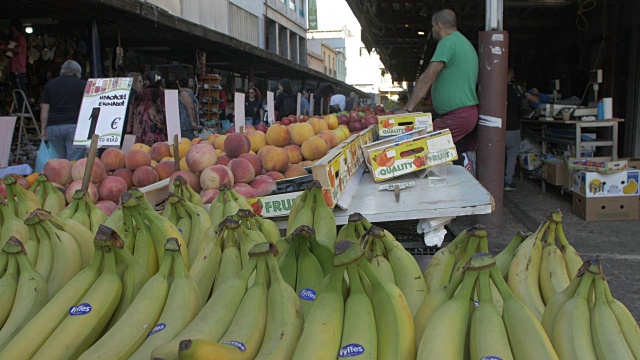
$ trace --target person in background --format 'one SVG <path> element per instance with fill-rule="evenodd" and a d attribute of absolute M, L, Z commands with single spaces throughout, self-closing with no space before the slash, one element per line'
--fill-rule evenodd
<path fill-rule="evenodd" d="M 251 125 L 255 126 L 259 124 L 262 120 L 264 116 L 264 109 L 262 105 L 262 101 L 260 92 L 256 87 L 251 87 L 248 92 L 248 96 L 245 99 L 245 118 L 251 118 L 251 122 L 246 121 L 248 122 L 244 125 Z"/>
<path fill-rule="evenodd" d="M 68 60 L 61 65 L 60 76 L 47 82 L 43 90 L 40 108 L 40 117 L 42 140 L 49 140 L 59 157 L 72 161 L 80 159 L 85 155 L 85 148 L 74 148 L 73 143 L 80 109 L 86 84 L 81 78 L 82 69 L 78 63 L 72 60 Z"/>
<path fill-rule="evenodd" d="M 320 86 L 314 94 L 314 115 L 324 115 L 329 114 L 330 106 L 330 99 L 335 93 L 335 87 L 332 85 L 327 83 Z"/>
<path fill-rule="evenodd" d="M 406 111 L 412 112 L 421 100 L 431 89 L 433 106 L 440 117 L 433 121 L 434 130 L 450 129 L 451 133 L 460 158 L 454 163 L 462 166 L 463 154 L 467 151 L 470 134 L 475 127 L 478 119 L 478 99 L 476 93 L 479 64 L 477 52 L 467 38 L 457 31 L 457 22 L 455 13 L 451 10 L 445 9 L 435 13 L 432 18 L 432 34 L 438 44 L 427 68 L 418 78 L 412 95 L 406 105 Z"/>
<path fill-rule="evenodd" d="M 346 104 L 346 99 L 345 95 L 341 94 L 334 94 L 330 99 L 330 107 L 333 108 L 330 112 L 339 112 L 345 110 Z"/>
<path fill-rule="evenodd" d="M 132 99 L 139 93 L 144 89 L 144 83 L 143 78 L 141 73 L 137 72 L 131 72 L 127 74 L 127 77 L 133 78 L 133 82 L 130 94 L 130 99 Z"/>
<path fill-rule="evenodd" d="M 510 68 L 507 75 L 508 86 L 507 87 L 507 109 L 506 128 L 505 143 L 506 163 L 504 183 L 504 190 L 509 191 L 516 190 L 513 180 L 517 158 L 519 153 L 521 138 L 519 108 L 523 101 L 531 98 L 530 94 L 524 92 L 518 85 L 514 78 L 514 70 Z"/>
<path fill-rule="evenodd" d="M 161 88 L 162 81 L 162 77 L 160 72 L 154 70 L 149 72 L 145 76 L 147 87 L 133 99 L 133 103 L 129 110 L 129 122 L 127 132 L 136 136 L 136 142 L 146 144 L 150 146 L 157 142 L 167 141 L 167 136 L 166 119 L 164 101 L 164 92 Z"/>
<path fill-rule="evenodd" d="M 28 100 L 29 96 L 27 85 L 26 67 L 27 55 L 27 44 L 23 24 L 17 19 L 11 19 L 9 22 L 9 33 L 11 40 L 15 45 L 7 45 L 0 47 L 0 51 L 9 52 L 11 56 L 9 60 L 8 71 L 11 83 L 14 89 L 19 89 L 23 91 Z M 23 106 L 20 102 L 18 105 Z"/>
<path fill-rule="evenodd" d="M 195 96 L 190 88 L 188 87 L 189 83 L 189 78 L 184 75 L 180 75 L 177 82 L 179 91 L 179 112 L 181 132 L 182 137 L 185 137 L 191 140 L 195 139 L 195 135 L 194 131 L 199 129 L 200 127 L 198 119 L 198 108 Z"/>
<path fill-rule="evenodd" d="M 343 110 L 348 111 L 354 110 L 357 105 L 358 107 L 358 96 L 354 93 L 356 92 L 350 92 L 349 97 L 346 101 L 345 109 Z"/>
<path fill-rule="evenodd" d="M 278 85 L 278 89 L 279 93 L 275 99 L 274 109 L 277 114 L 277 119 L 281 119 L 290 115 L 296 115 L 297 111 L 297 96 L 294 91 L 293 86 L 289 79 L 281 79 Z"/>
<path fill-rule="evenodd" d="M 301 102 L 300 107 L 300 114 L 303 115 L 309 116 L 311 112 L 310 111 L 310 107 L 309 98 L 310 94 L 309 90 L 305 88 L 305 89 L 302 90 Z"/>

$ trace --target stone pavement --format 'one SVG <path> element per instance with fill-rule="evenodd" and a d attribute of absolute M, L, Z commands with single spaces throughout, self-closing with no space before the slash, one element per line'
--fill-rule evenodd
<path fill-rule="evenodd" d="M 526 179 L 520 181 L 516 180 L 517 191 L 505 192 L 503 227 L 501 233 L 488 239 L 491 252 L 497 253 L 507 245 L 515 233 L 519 230 L 535 231 L 550 210 L 559 208 L 563 215 L 563 227 L 568 240 L 582 256 L 601 256 L 605 272 L 614 297 L 627 306 L 636 319 L 640 322 L 640 246 L 635 242 L 640 240 L 640 221 L 622 221 L 586 222 L 572 213 L 572 193 L 561 194 L 559 187 L 547 185 L 547 193 L 541 193 L 540 180 Z M 451 228 L 456 234 L 475 223 L 471 216 L 454 219 Z"/>

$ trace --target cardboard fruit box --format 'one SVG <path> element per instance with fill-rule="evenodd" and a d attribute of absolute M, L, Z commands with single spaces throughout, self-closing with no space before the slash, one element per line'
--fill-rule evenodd
<path fill-rule="evenodd" d="M 432 113 L 409 113 L 407 114 L 403 114 L 380 116 L 378 118 L 379 136 L 383 137 L 394 136 L 409 132 L 416 130 L 425 130 L 429 132 L 433 131 Z"/>
<path fill-rule="evenodd" d="M 588 198 L 595 197 L 606 197 L 633 196 L 637 197 L 639 193 L 638 185 L 640 176 L 640 170 L 628 170 L 620 172 L 607 174 L 595 172 L 590 172 L 582 171 L 574 174 L 573 185 L 573 192 Z"/>
<path fill-rule="evenodd" d="M 385 181 L 405 174 L 425 169 L 432 166 L 457 160 L 458 156 L 450 131 L 446 129 L 441 131 L 431 132 L 424 130 L 415 131 L 363 146 L 363 153 L 368 167 L 375 182 Z"/>

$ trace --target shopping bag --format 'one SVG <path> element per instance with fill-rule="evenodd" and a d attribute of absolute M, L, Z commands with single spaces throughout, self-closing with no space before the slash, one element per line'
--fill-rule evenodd
<path fill-rule="evenodd" d="M 51 159 L 58 158 L 58 155 L 52 145 L 52 144 L 45 140 L 42 140 L 37 155 L 35 167 L 35 172 L 42 172 L 44 165 Z"/>

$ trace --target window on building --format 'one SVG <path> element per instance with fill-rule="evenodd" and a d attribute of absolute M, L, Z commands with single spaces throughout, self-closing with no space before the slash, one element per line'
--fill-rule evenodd
<path fill-rule="evenodd" d="M 294 11 L 296 10 L 296 5 L 294 1 L 296 0 L 288 0 L 289 6 L 290 9 Z"/>

